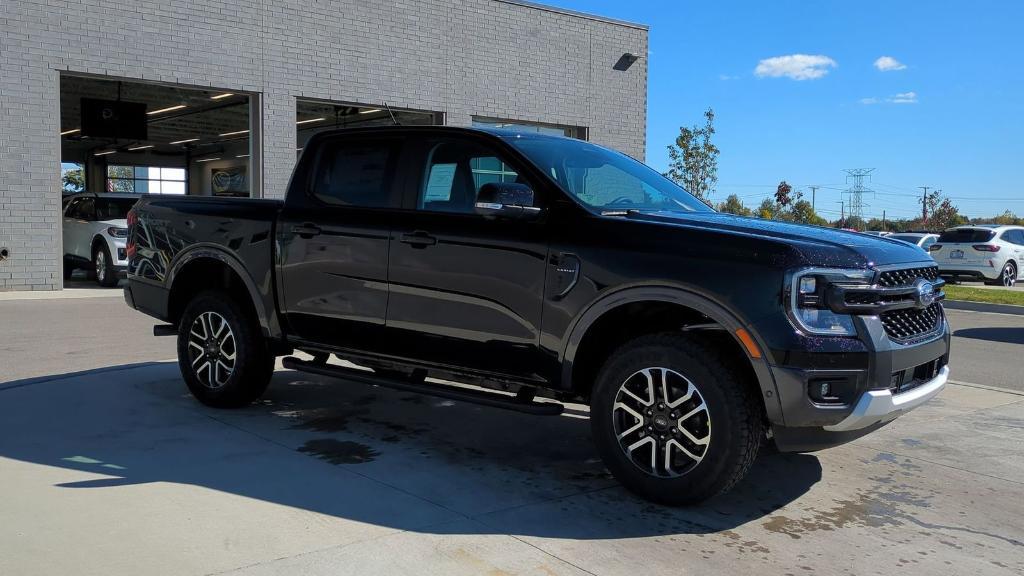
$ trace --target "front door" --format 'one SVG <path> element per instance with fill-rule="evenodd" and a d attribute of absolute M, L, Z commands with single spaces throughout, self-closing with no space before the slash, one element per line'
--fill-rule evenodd
<path fill-rule="evenodd" d="M 400 139 L 350 135 L 327 138 L 314 148 L 316 157 L 302 159 L 311 180 L 292 185 L 280 218 L 278 236 L 281 243 L 281 288 L 283 292 L 283 310 L 289 330 L 300 339 L 316 344 L 358 350 L 375 349 L 385 323 L 388 300 L 387 271 L 389 240 L 395 210 L 400 203 L 399 182 L 395 177 L 402 147 Z"/>
<path fill-rule="evenodd" d="M 544 216 L 534 221 L 492 219 L 476 214 L 474 208 L 479 187 L 488 182 L 524 182 L 521 171 L 489 142 L 474 134 L 429 138 L 418 146 L 407 190 L 407 209 L 399 215 L 392 233 L 389 272 L 391 292 L 387 318 L 389 344 L 401 355 L 430 362 L 535 380 L 546 378 L 537 372 L 541 318 L 547 251 L 547 236 Z"/>

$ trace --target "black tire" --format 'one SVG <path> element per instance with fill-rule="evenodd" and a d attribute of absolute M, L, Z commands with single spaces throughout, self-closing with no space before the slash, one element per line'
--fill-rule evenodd
<path fill-rule="evenodd" d="M 270 382 L 275 367 L 275 357 L 271 354 L 261 333 L 257 320 L 247 313 L 226 293 L 219 291 L 207 291 L 199 294 L 188 304 L 179 322 L 177 343 L 179 367 L 190 392 L 203 404 L 218 408 L 236 408 L 249 405 L 263 394 Z M 222 319 L 229 330 L 233 344 L 213 344 L 214 338 L 207 338 L 208 346 L 200 353 L 193 344 L 199 339 L 195 337 L 204 331 L 208 337 L 215 333 L 225 339 L 223 332 L 216 332 L 219 325 L 217 318 Z M 213 320 L 211 329 L 205 330 L 204 320 Z M 222 369 L 230 359 L 230 371 Z M 220 347 L 211 356 L 211 348 Z"/>
<path fill-rule="evenodd" d="M 105 243 L 101 243 L 94 247 L 92 262 L 95 280 L 101 287 L 112 287 L 117 285 L 118 279 L 110 253 Z"/>
<path fill-rule="evenodd" d="M 63 280 L 69 280 L 71 279 L 76 268 L 69 258 L 63 258 Z"/>
<path fill-rule="evenodd" d="M 695 503 L 727 491 L 746 475 L 755 459 L 764 436 L 764 420 L 759 396 L 754 394 L 739 372 L 716 350 L 696 340 L 673 332 L 640 337 L 625 344 L 612 354 L 600 371 L 591 398 L 592 433 L 598 450 L 611 473 L 626 487 L 644 498 L 663 504 L 676 506 Z M 698 426 L 697 436 L 703 428 L 708 440 L 699 461 L 683 456 L 681 451 L 671 447 L 674 462 L 682 462 L 691 466 L 675 477 L 657 476 L 644 469 L 629 456 L 617 438 L 616 423 L 622 416 L 622 410 L 612 413 L 621 387 L 644 370 L 656 367 L 676 373 L 655 378 L 654 390 L 658 390 L 656 380 L 671 381 L 677 392 L 682 376 L 696 387 L 697 394 L 680 406 L 679 412 L 687 412 L 702 399 L 705 410 L 685 421 L 684 426 Z M 657 443 L 660 457 L 663 453 L 667 431 L 669 445 L 677 435 L 677 444 L 687 442 L 676 428 L 681 420 L 669 420 L 669 426 L 659 429 L 656 411 L 651 419 L 645 415 L 644 423 L 654 426 L 624 436 L 624 445 L 646 432 Z M 658 403 L 660 392 L 644 397 Z M 647 453 L 639 452 L 637 459 L 647 463 Z M 702 447 L 690 444 L 696 454 Z M 647 449 L 645 445 L 635 450 Z"/>

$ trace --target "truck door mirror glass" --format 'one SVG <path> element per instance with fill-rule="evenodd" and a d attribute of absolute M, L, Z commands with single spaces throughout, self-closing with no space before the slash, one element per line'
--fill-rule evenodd
<path fill-rule="evenodd" d="M 520 183 L 486 183 L 480 189 L 475 206 L 475 212 L 480 215 L 491 218 L 500 218 L 524 220 L 534 219 L 540 215 L 542 209 L 534 206 L 534 192 L 530 186 Z"/>

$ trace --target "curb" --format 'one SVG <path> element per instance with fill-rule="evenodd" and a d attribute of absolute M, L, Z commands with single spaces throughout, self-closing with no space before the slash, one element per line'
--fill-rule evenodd
<path fill-rule="evenodd" d="M 1024 306 L 1004 304 L 997 304 L 955 300 L 943 300 L 943 306 L 949 309 L 1007 314 L 1024 316 Z"/>

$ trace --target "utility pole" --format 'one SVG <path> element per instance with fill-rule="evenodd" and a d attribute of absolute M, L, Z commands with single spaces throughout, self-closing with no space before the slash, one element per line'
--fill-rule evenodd
<path fill-rule="evenodd" d="M 923 190 L 922 201 L 922 225 L 927 228 L 927 219 L 928 217 L 927 204 L 928 190 L 932 187 L 926 186 L 919 186 Z"/>
<path fill-rule="evenodd" d="M 816 190 L 821 187 L 820 186 L 812 185 L 808 187 L 811 189 L 812 193 L 812 211 L 815 210 L 816 196 Z"/>
<path fill-rule="evenodd" d="M 886 218 L 886 211 L 884 208 L 883 210 L 882 227 L 882 231 L 887 231 Z"/>
<path fill-rule="evenodd" d="M 841 217 L 839 222 L 840 224 L 839 228 L 845 228 L 845 204 L 843 200 L 841 200 L 837 202 L 841 204 Z"/>

